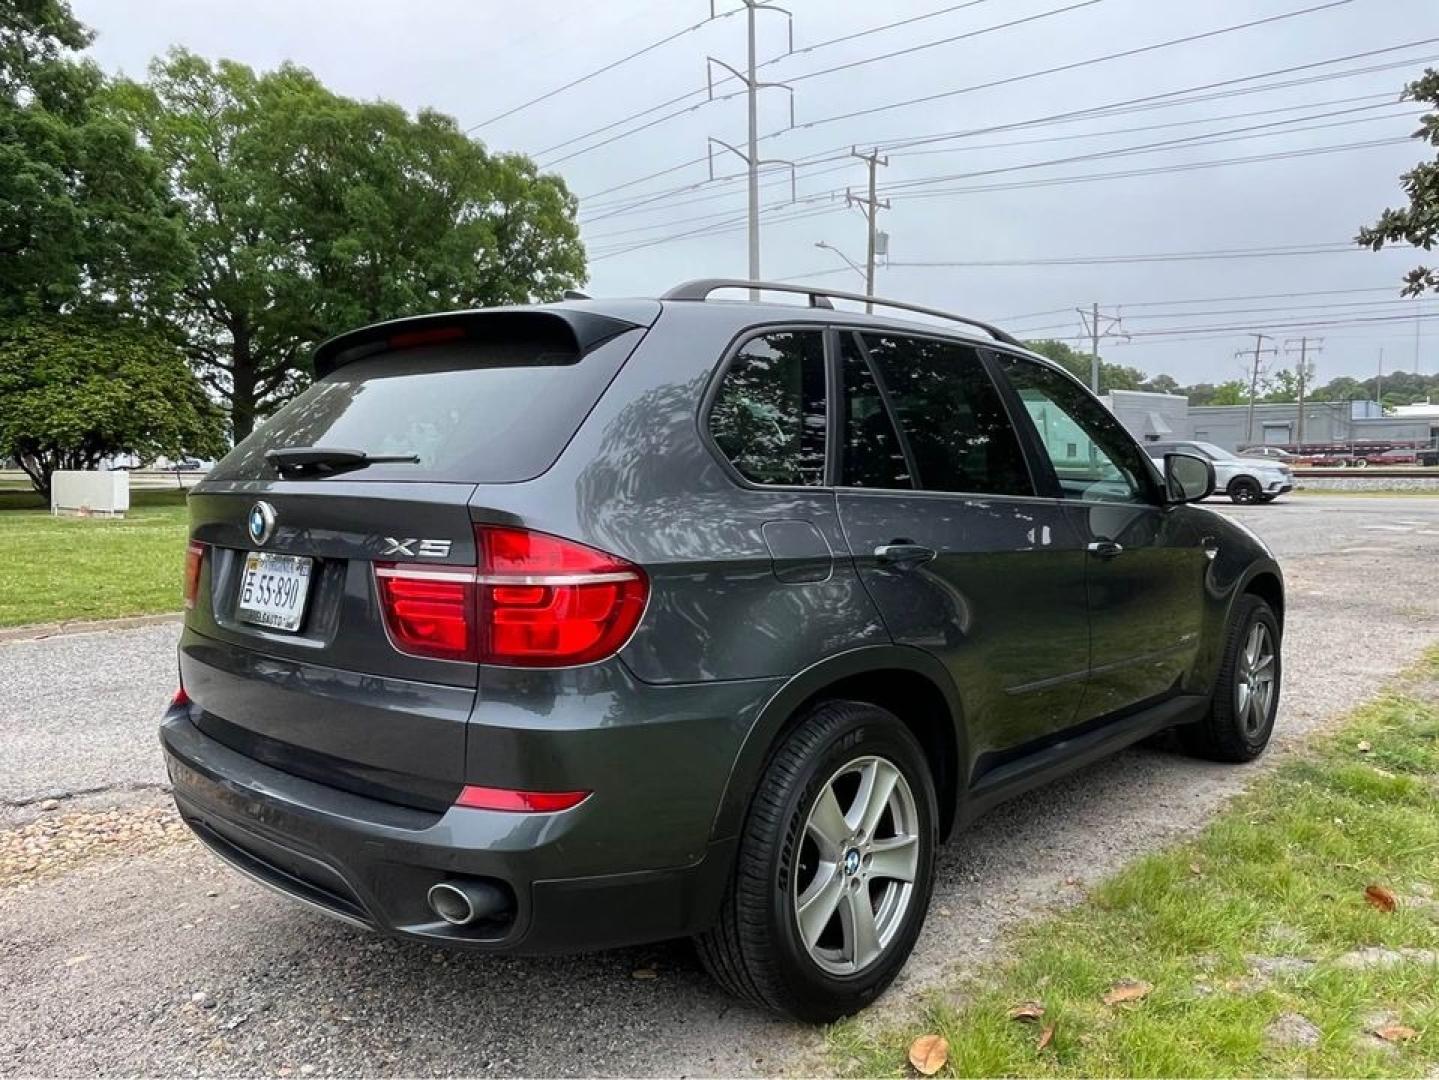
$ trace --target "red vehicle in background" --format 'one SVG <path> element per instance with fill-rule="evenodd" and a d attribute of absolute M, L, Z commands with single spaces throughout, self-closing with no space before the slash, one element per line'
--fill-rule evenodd
<path fill-rule="evenodd" d="M 1408 465 L 1439 466 L 1439 448 L 1409 441 L 1364 440 L 1346 443 L 1313 443 L 1258 446 L 1239 451 L 1247 455 L 1279 458 L 1292 466 L 1306 466 L 1320 468 L 1365 468 L 1371 466 L 1401 467 Z"/>

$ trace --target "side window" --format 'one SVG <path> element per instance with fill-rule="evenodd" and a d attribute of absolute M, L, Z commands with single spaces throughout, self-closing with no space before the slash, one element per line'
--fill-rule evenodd
<path fill-rule="evenodd" d="M 1005 354 L 1000 357 L 1008 376 L 1038 430 L 1040 440 L 1053 465 L 1065 497 L 1093 501 L 1147 503 L 1152 482 L 1142 452 L 1108 410 L 1071 379 L 1043 364 Z"/>
<path fill-rule="evenodd" d="M 998 393 L 973 348 L 952 342 L 887 334 L 868 334 L 861 336 L 882 387 L 895 414 L 912 466 L 914 485 L 924 490 L 1005 495 L 1033 495 L 1033 488 L 1021 448 Z"/>
<path fill-rule="evenodd" d="M 825 369 L 822 331 L 776 331 L 747 341 L 729 364 L 709 414 L 709 429 L 716 445 L 742 475 L 754 483 L 780 485 L 821 485 L 824 479 L 826 420 Z"/>
<path fill-rule="evenodd" d="M 905 489 L 914 487 L 911 472 L 890 416 L 868 364 L 853 333 L 841 330 L 840 334 L 844 395 L 842 485 L 852 487 Z"/>

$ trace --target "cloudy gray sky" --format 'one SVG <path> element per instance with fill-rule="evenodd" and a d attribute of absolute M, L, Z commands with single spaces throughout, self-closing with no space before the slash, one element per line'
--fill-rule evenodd
<path fill-rule="evenodd" d="M 890 0 L 886 4 L 792 0 L 794 54 L 783 14 L 762 12 L 756 24 L 765 80 L 792 81 L 795 127 L 789 131 L 789 92 L 766 89 L 760 99 L 761 155 L 799 162 L 793 203 L 789 169 L 777 166 L 763 177 L 762 274 L 773 279 L 808 275 L 833 288 L 859 289 L 862 280 L 818 240 L 863 260 L 864 222 L 842 193 L 865 182 L 865 165 L 844 155 L 851 145 L 889 152 L 878 182 L 893 204 L 879 219 L 891 238 L 890 264 L 878 273 L 878 293 L 997 319 L 1025 337 L 1076 337 L 1079 304 L 1122 315 L 1129 342 L 1105 342 L 1105 358 L 1191 381 L 1237 377 L 1248 330 L 1323 337 L 1318 377 L 1373 373 L 1383 348 L 1385 369 L 1438 370 L 1439 302 L 1399 301 L 1398 284 L 1414 253 L 1345 250 L 1356 229 L 1401 200 L 1397 176 L 1426 155 L 1411 139 L 1417 109 L 1396 99 L 1403 83 L 1439 60 L 1439 4 L 1432 0 L 977 0 Z M 171 44 L 265 69 L 291 59 L 345 94 L 443 110 L 495 149 L 524 151 L 563 176 L 579 197 L 595 295 L 652 294 L 690 276 L 744 276 L 746 255 L 740 161 L 721 151 L 712 184 L 704 160 L 708 136 L 743 147 L 746 104 L 731 80 L 705 100 L 705 56 L 743 64 L 746 16 L 726 0 L 710 22 L 708 0 L 645 0 L 506 2 L 335 0 L 73 0 L 76 13 L 99 32 L 93 53 L 102 66 L 135 75 Z M 499 120 L 500 114 L 672 34 L 673 41 Z M 1192 258 L 1250 249 L 1264 256 Z M 1112 261 L 1111 257 L 1161 255 L 1164 260 Z"/>

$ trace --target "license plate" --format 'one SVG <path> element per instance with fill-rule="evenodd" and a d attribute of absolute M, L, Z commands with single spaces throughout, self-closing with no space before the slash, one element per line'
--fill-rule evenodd
<path fill-rule="evenodd" d="M 247 553 L 241 580 L 237 612 L 241 620 L 273 629 L 295 631 L 300 624 L 311 578 L 312 562 L 311 558 L 252 551 Z"/>

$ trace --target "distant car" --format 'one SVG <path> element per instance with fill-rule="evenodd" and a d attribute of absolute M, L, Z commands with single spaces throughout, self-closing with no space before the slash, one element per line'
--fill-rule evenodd
<path fill-rule="evenodd" d="M 1146 443 L 1146 450 L 1162 470 L 1165 453 L 1178 452 L 1202 456 L 1212 462 L 1216 475 L 1215 490 L 1224 492 L 1236 504 L 1269 502 L 1295 488 L 1293 472 L 1288 465 L 1261 457 L 1240 457 L 1212 443 L 1201 441 L 1167 441 Z"/>

